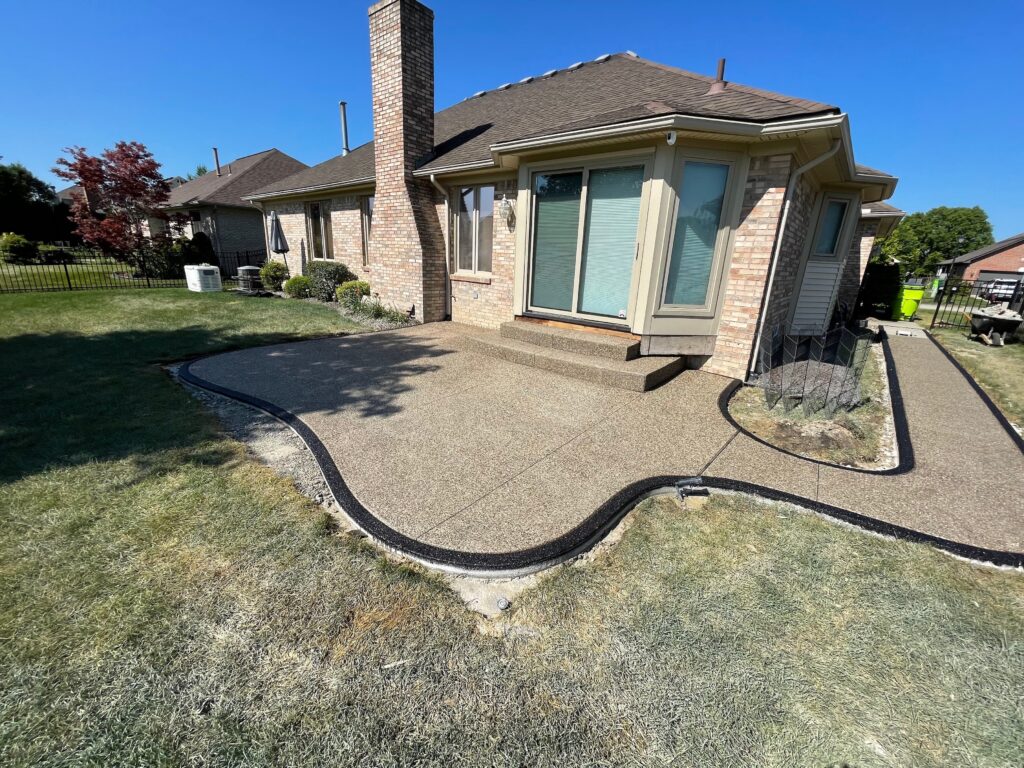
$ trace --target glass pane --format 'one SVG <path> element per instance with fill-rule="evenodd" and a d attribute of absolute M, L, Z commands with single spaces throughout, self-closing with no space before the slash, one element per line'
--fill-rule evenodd
<path fill-rule="evenodd" d="M 534 181 L 535 207 L 535 224 L 531 302 L 537 307 L 571 311 L 572 305 L 582 180 L 582 171 L 557 174 L 537 174 Z"/>
<path fill-rule="evenodd" d="M 363 211 L 363 230 L 362 234 L 363 244 L 363 262 L 364 266 L 369 264 L 369 248 L 370 236 L 372 225 L 373 212 L 375 200 L 374 196 L 369 196 L 364 198 Z"/>
<path fill-rule="evenodd" d="M 847 205 L 845 201 L 829 201 L 823 216 L 814 249 L 814 255 L 835 255 L 836 247 Z"/>
<path fill-rule="evenodd" d="M 465 188 L 460 191 L 457 212 L 457 270 L 471 272 L 473 268 L 473 222 L 475 206 L 475 190 L 471 188 Z"/>
<path fill-rule="evenodd" d="M 477 239 L 478 243 L 477 270 L 481 272 L 490 272 L 492 267 L 493 228 L 494 224 L 494 186 L 484 186 L 479 188 L 478 200 L 479 208 L 479 222 Z"/>
<path fill-rule="evenodd" d="M 706 301 L 729 169 L 726 165 L 687 161 L 685 165 L 666 284 L 665 303 L 679 305 L 704 305 Z"/>
<path fill-rule="evenodd" d="M 320 207 L 319 203 L 310 203 L 308 207 L 308 214 L 311 258 L 318 259 L 323 258 L 323 243 L 320 211 Z"/>
<path fill-rule="evenodd" d="M 588 313 L 626 319 L 630 285 L 636 252 L 636 241 L 643 181 L 643 166 L 595 170 L 589 173 L 584 245 L 581 269 L 579 311 Z"/>
<path fill-rule="evenodd" d="M 321 215 L 324 243 L 323 241 L 324 258 L 329 259 L 334 259 L 333 248 L 333 235 L 331 219 L 331 209 L 329 203 L 321 203 Z"/>

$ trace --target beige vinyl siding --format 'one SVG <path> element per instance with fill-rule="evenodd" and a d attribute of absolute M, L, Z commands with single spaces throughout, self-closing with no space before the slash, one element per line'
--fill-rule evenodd
<path fill-rule="evenodd" d="M 836 294 L 842 263 L 836 259 L 826 261 L 811 259 L 807 263 L 790 331 L 796 334 L 821 334 L 826 329 Z"/>

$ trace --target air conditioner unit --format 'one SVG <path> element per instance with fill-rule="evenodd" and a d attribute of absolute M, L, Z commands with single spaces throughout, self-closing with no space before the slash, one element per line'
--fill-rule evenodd
<path fill-rule="evenodd" d="M 222 285 L 219 267 L 207 264 L 185 265 L 185 273 L 187 286 L 190 291 L 197 292 L 218 292 L 222 290 Z"/>

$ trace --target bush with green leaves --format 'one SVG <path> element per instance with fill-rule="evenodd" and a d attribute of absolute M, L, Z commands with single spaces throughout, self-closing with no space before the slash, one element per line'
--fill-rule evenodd
<path fill-rule="evenodd" d="M 280 291 L 285 280 L 289 279 L 289 271 L 287 265 L 283 262 L 274 260 L 270 260 L 261 267 L 260 272 L 260 276 L 263 286 L 270 291 Z"/>
<path fill-rule="evenodd" d="M 18 234 L 9 232 L 0 236 L 0 258 L 12 264 L 33 264 L 39 259 L 39 250 L 37 244 Z"/>
<path fill-rule="evenodd" d="M 363 297 L 370 295 L 370 287 L 368 282 L 359 280 L 351 280 L 343 283 L 338 287 L 336 292 L 337 298 L 340 304 L 348 309 L 356 309 L 361 305 Z"/>
<path fill-rule="evenodd" d="M 354 280 L 356 277 L 344 263 L 334 261 L 321 260 L 309 262 L 307 273 L 311 281 L 310 293 L 313 297 L 325 302 L 333 301 L 336 297 L 336 290 L 339 285 L 345 282 Z"/>
<path fill-rule="evenodd" d="M 312 281 L 310 277 L 303 275 L 298 275 L 288 279 L 283 284 L 283 289 L 286 294 L 293 298 L 308 298 L 311 294 Z"/>

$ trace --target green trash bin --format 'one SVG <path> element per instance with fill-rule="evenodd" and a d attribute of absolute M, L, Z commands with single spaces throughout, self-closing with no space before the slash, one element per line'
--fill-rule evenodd
<path fill-rule="evenodd" d="M 913 318 L 923 297 L 925 289 L 924 285 L 912 284 L 904 284 L 899 291 L 893 310 L 892 317 L 893 320 L 909 320 Z"/>

